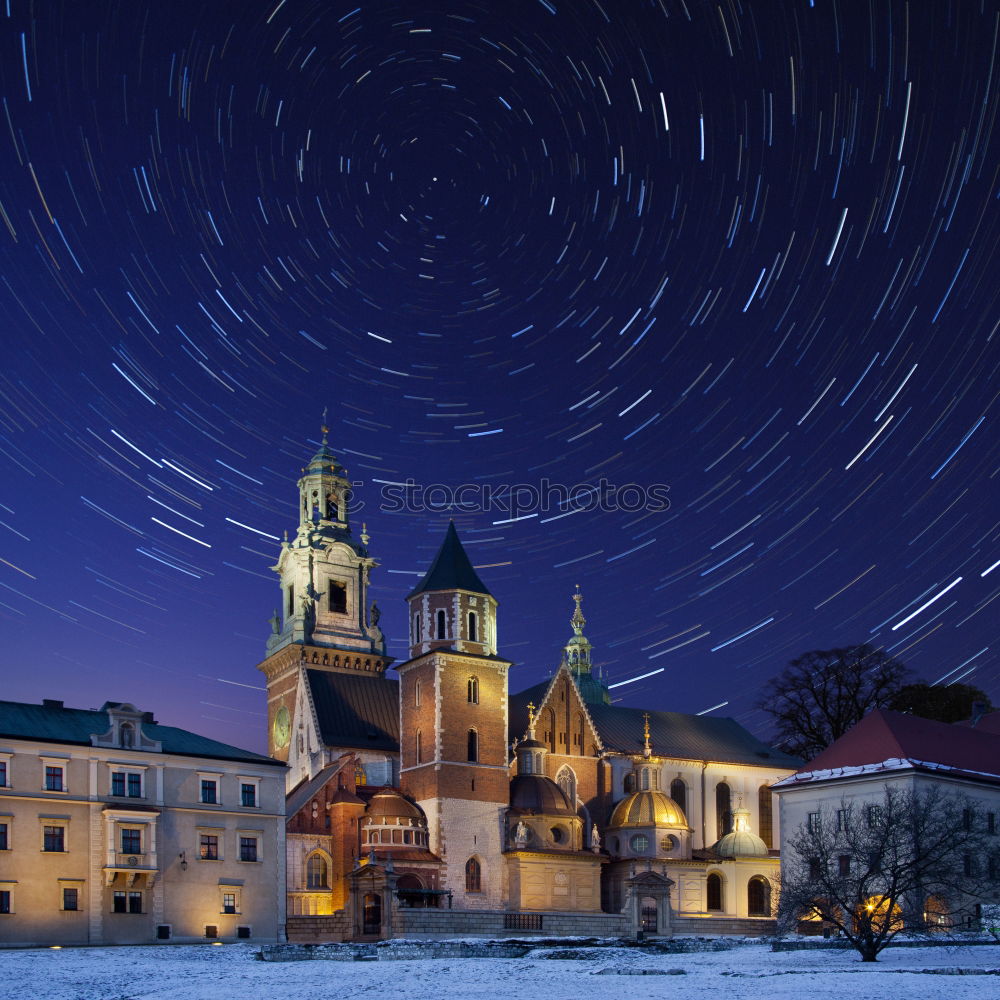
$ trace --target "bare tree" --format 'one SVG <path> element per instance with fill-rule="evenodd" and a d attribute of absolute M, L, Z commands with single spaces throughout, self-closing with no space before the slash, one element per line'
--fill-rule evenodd
<path fill-rule="evenodd" d="M 977 687 L 961 683 L 940 686 L 919 682 L 905 685 L 894 694 L 887 707 L 892 710 L 946 723 L 954 723 L 970 719 L 977 713 L 981 715 L 991 711 L 993 707 L 987 694 Z"/>
<path fill-rule="evenodd" d="M 865 644 L 842 649 L 808 652 L 795 660 L 766 686 L 758 706 L 770 715 L 775 722 L 776 742 L 785 750 L 809 760 L 845 733 L 872 709 L 885 707 L 908 680 L 909 669 L 883 651 Z"/>
<path fill-rule="evenodd" d="M 881 795 L 867 800 L 842 800 L 838 809 L 813 813 L 783 848 L 779 919 L 786 930 L 803 920 L 820 920 L 839 930 L 868 963 L 900 932 L 939 932 L 966 926 L 972 919 L 977 903 L 1000 900 L 1000 848 L 977 801 L 943 792 L 937 787 L 916 791 L 885 786 Z"/>

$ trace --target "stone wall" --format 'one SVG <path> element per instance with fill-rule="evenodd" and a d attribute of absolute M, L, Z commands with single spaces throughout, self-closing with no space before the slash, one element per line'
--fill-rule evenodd
<path fill-rule="evenodd" d="M 532 930 L 521 928 L 504 929 L 505 913 L 501 911 L 413 910 L 397 910 L 393 916 L 395 937 L 420 940 L 452 936 L 519 937 L 536 934 L 544 937 L 587 936 L 615 937 L 627 933 L 627 921 L 621 914 L 540 913 L 542 927 Z"/>
<path fill-rule="evenodd" d="M 724 917 L 712 918 L 684 918 L 674 915 L 671 924 L 674 936 L 691 935 L 727 935 L 757 937 L 774 936 L 777 932 L 775 919 L 729 918 Z"/>
<path fill-rule="evenodd" d="M 348 921 L 345 911 L 341 910 L 329 915 L 301 916 L 287 916 L 286 921 L 286 934 L 289 942 L 308 943 L 341 942 L 348 934 Z"/>

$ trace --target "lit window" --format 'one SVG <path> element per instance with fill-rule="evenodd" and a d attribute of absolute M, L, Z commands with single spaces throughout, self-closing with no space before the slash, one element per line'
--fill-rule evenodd
<path fill-rule="evenodd" d="M 223 892 L 222 912 L 228 914 L 235 914 L 237 911 L 237 896 L 235 892 Z"/>
<path fill-rule="evenodd" d="M 314 854 L 308 857 L 306 875 L 306 884 L 308 889 L 325 889 L 329 887 L 328 882 L 328 870 L 326 861 L 321 855 Z"/>
<path fill-rule="evenodd" d="M 218 836 L 214 834 L 201 834 L 199 843 L 200 851 L 200 858 L 203 860 L 219 860 L 218 840 Z"/>
<path fill-rule="evenodd" d="M 468 860 L 465 867 L 466 887 L 466 892 L 473 893 L 481 892 L 481 867 L 479 861 L 473 857 Z"/>

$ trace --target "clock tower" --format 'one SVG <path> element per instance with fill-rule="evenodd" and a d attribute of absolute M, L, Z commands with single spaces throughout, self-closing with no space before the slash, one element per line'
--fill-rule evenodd
<path fill-rule="evenodd" d="M 320 690 L 337 690 L 336 681 L 324 685 L 322 674 L 347 674 L 381 678 L 390 661 L 379 625 L 380 611 L 368 597 L 370 572 L 378 564 L 368 553 L 369 536 L 364 529 L 355 537 L 349 521 L 350 482 L 347 471 L 328 448 L 328 428 L 323 426 L 321 446 L 303 470 L 298 483 L 298 525 L 292 538 L 286 534 L 273 570 L 280 579 L 281 608 L 272 617 L 266 657 L 258 666 L 266 677 L 268 712 L 268 754 L 289 763 L 288 787 L 316 773 L 336 756 L 340 748 L 330 747 L 315 709 Z"/>

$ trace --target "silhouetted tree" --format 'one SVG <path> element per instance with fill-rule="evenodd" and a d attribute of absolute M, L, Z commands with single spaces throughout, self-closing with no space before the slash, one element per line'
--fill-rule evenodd
<path fill-rule="evenodd" d="M 770 715 L 775 723 L 777 742 L 782 748 L 807 760 L 815 756 L 847 731 L 872 709 L 886 707 L 907 681 L 910 673 L 906 667 L 883 651 L 866 644 L 842 649 L 808 652 L 796 659 L 766 686 L 758 706 Z"/>
<path fill-rule="evenodd" d="M 982 690 L 970 685 L 959 683 L 943 686 L 936 686 L 921 682 L 903 686 L 890 700 L 887 707 L 892 710 L 947 723 L 954 723 L 971 718 L 974 706 L 981 703 L 983 712 L 992 711 L 992 706 L 988 697 Z"/>
<path fill-rule="evenodd" d="M 867 962 L 872 962 L 897 933 L 941 932 L 965 926 L 977 903 L 995 898 L 1000 889 L 1000 850 L 977 801 L 933 788 L 915 791 L 884 786 L 881 793 L 868 798 L 841 801 L 838 808 L 814 813 L 783 846 L 779 923 L 783 930 L 794 928 L 801 920 L 820 920 L 838 929 Z"/>

